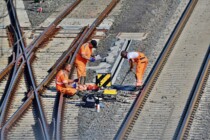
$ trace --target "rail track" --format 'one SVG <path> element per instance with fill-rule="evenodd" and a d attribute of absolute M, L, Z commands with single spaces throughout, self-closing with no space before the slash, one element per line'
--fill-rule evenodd
<path fill-rule="evenodd" d="M 175 134 L 174 137 L 174 139 L 187 139 L 192 123 L 196 123 L 197 122 L 193 122 L 195 117 L 196 112 L 198 108 L 198 106 L 203 106 L 201 105 L 206 103 L 201 102 L 202 95 L 205 94 L 207 94 L 206 98 L 208 96 L 207 92 L 205 93 L 204 90 L 207 84 L 207 79 L 209 78 L 210 66 L 210 47 L 209 47 L 200 70 L 198 74 L 195 82 L 190 95 L 187 102 L 181 118 Z M 201 108 L 201 109 L 203 112 L 205 111 Z"/>
<path fill-rule="evenodd" d="M 1 99 L 1 115 L 0 119 L 1 125 L 1 139 L 80 139 L 78 128 L 79 123 L 78 116 L 79 108 L 71 104 L 71 101 L 56 93 L 54 86 L 54 76 L 64 63 L 68 61 L 72 64 L 77 50 L 84 42 L 91 38 L 102 38 L 94 34 L 97 30 L 96 28 L 103 20 L 117 3 L 120 0 L 113 0 L 110 4 L 90 26 L 74 29 L 64 29 L 57 25 L 82 1 L 78 0 L 69 7 L 51 24 L 46 28 L 37 29 L 32 31 L 30 38 L 34 40 L 30 43 L 22 39 L 23 31 L 31 29 L 27 28 L 20 28 L 17 23 L 16 31 L 21 35 L 13 36 L 12 31 L 3 29 L 5 37 L 10 37 L 9 42 L 5 41 L 7 45 L 14 46 L 19 43 L 11 56 L 11 52 L 7 51 L 6 55 L 0 61 L 5 61 L 4 69 L 0 69 L 0 93 L 3 93 Z M 168 63 L 176 64 L 182 60 L 176 60 L 172 61 L 171 54 L 173 57 L 173 48 L 175 44 L 197 1 L 191 0 L 182 17 L 173 32 L 153 69 L 147 79 L 144 85 L 144 89 L 138 94 L 137 98 L 130 98 L 129 103 L 124 103 L 120 104 L 118 109 L 112 119 L 112 132 L 108 131 L 104 134 L 108 140 L 113 138 L 125 115 L 127 110 L 132 107 L 114 139 L 157 138 L 153 136 L 164 138 L 172 138 L 169 136 L 161 136 L 158 131 L 162 131 L 169 127 L 162 123 L 169 122 L 170 117 L 166 118 L 168 114 L 164 114 L 165 118 L 158 114 L 163 108 L 169 112 L 174 112 L 169 109 L 174 108 L 173 104 L 180 103 L 176 100 L 170 100 L 174 103 L 170 103 L 167 99 L 176 98 L 177 88 L 177 81 L 169 85 L 164 82 L 168 87 L 159 90 L 158 87 L 163 87 L 158 80 L 161 79 L 171 82 L 171 80 L 163 76 L 166 68 L 170 67 Z M 119 91 L 119 97 L 128 97 L 135 93 L 128 91 Z M 202 55 L 205 51 L 205 47 L 195 52 L 199 52 L 199 58 L 195 56 L 198 60 L 202 60 Z M 175 86 L 172 90 L 175 95 L 173 96 L 164 92 L 170 89 L 171 85 Z M 143 128 L 139 127 L 138 123 L 142 124 L 146 127 Z M 181 50 L 191 51 L 188 47 Z M 186 55 L 194 55 L 193 51 Z M 196 66 L 200 64 L 200 61 L 196 61 Z M 172 67 L 169 71 L 173 71 L 176 67 Z M 164 93 L 159 95 L 154 96 L 155 93 Z M 157 114 L 154 118 L 150 118 L 153 114 Z M 174 131 L 169 130 L 171 136 Z M 157 124 L 153 123 L 160 118 Z M 196 73 L 196 70 L 188 73 Z M 183 98 L 187 98 L 187 90 L 186 94 Z M 140 130 L 142 135 L 137 134 Z M 179 74 L 173 77 L 180 77 Z M 132 110 L 134 107 L 137 113 Z M 143 122 L 150 122 L 147 125 Z M 180 102 L 185 103 L 185 99 Z M 150 108 L 153 113 L 149 113 Z M 10 56 L 10 62 L 7 61 Z M 154 133 L 149 132 L 155 130 Z M 185 60 L 190 63 L 190 60 Z M 130 103 L 134 101 L 133 105 Z M 8 0 L 8 3 L 12 2 Z M 165 75 L 171 75 L 166 73 Z M 25 75 L 30 75 L 29 77 Z M 131 120 L 126 119 L 131 118 Z M 144 129 L 149 131 L 144 131 Z"/>
<path fill-rule="evenodd" d="M 0 85 L 5 87 L 5 91 L 3 91 L 1 106 L 1 139 L 22 139 L 26 138 L 35 139 L 55 139 L 76 138 L 73 136 L 69 137 L 69 135 L 76 132 L 69 133 L 60 130 L 61 127 L 61 116 L 63 109 L 62 105 L 65 105 L 65 101 L 62 96 L 52 96 L 52 93 L 56 93 L 55 89 L 46 89 L 46 87 L 54 82 L 54 77 L 56 73 L 66 61 L 71 60 L 71 64 L 75 59 L 68 59 L 72 54 L 74 58 L 76 48 L 89 39 L 94 37 L 94 34 L 97 31 L 96 28 L 114 7 L 117 4 L 118 0 L 113 0 L 110 4 L 99 16 L 90 27 L 87 27 L 77 30 L 75 36 L 75 30 L 71 40 L 67 43 L 66 41 L 72 33 L 64 32 L 59 34 L 62 29 L 56 26 L 82 1 L 77 0 L 62 13 L 40 34 L 26 47 L 26 42 L 24 42 L 22 31 L 18 22 L 12 0 L 8 0 L 7 4 L 11 22 L 11 25 L 14 29 L 12 35 L 16 32 L 14 36 L 15 41 L 11 41 L 14 47 L 13 61 L 4 69 L 0 73 L 0 78 L 3 83 L 7 83 L 9 87 L 4 84 Z M 77 115 L 76 107 L 72 110 L 72 106 L 70 107 L 64 107 L 69 110 L 67 115 Z M 74 129 L 75 126 L 71 124 L 69 127 L 62 130 Z M 35 67 L 39 64 L 45 66 L 40 68 Z M 6 79 L 8 76 L 12 77 L 11 80 Z M 32 34 L 34 38 L 34 32 L 32 30 Z M 56 50 L 59 46 L 59 51 Z M 97 38 L 101 36 L 95 36 Z M 21 75 L 24 73 L 25 76 Z M 66 43 L 61 43 L 65 41 Z M 62 123 L 66 125 L 67 123 Z"/>
<path fill-rule="evenodd" d="M 203 3 L 196 0 L 191 0 L 188 4 L 183 14 L 172 33 L 154 66 L 146 80 L 143 90 L 139 93 L 137 97 L 123 122 L 114 139 L 172 139 L 179 121 L 179 119 L 184 108 L 183 104 L 185 104 L 189 95 L 190 91 L 193 86 L 191 81 L 195 81 L 195 76 L 198 72 L 198 69 L 194 70 L 194 66 L 200 67 L 203 58 L 205 54 L 208 49 L 208 45 L 201 47 L 195 45 L 191 48 L 186 46 L 192 46 L 192 40 L 186 37 L 187 32 L 185 29 L 186 27 L 189 31 L 189 25 L 187 21 L 190 20 L 189 23 L 196 22 L 193 24 L 202 24 L 196 20 L 197 14 L 190 18 L 190 16 L 193 12 L 197 13 Z M 199 56 L 194 59 L 190 58 L 194 55 Z M 198 44 L 202 42 L 201 40 L 195 40 Z M 203 29 L 195 31 L 203 33 Z M 193 67 L 189 64 L 194 63 Z M 204 28 L 208 28 L 206 24 Z M 192 56 L 188 59 L 187 56 Z M 206 15 L 207 19 L 209 17 Z M 190 38 L 194 38 L 193 36 Z"/>

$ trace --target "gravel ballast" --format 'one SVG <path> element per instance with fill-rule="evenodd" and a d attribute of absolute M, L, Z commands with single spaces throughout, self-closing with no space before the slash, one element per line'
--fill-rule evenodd
<path fill-rule="evenodd" d="M 118 40 L 116 37 L 119 32 L 144 32 L 149 34 L 146 39 L 142 41 L 133 40 L 129 51 L 141 51 L 146 54 L 149 59 L 149 64 L 144 79 L 145 79 L 155 62 L 159 54 L 164 46 L 155 47 L 161 37 L 164 30 L 171 19 L 180 2 L 179 0 L 158 0 L 123 0 L 120 14 L 114 17 L 115 20 L 111 29 L 107 34 L 106 38 L 100 41 L 98 49 L 95 52 L 103 57 L 106 57 L 110 47 Z M 78 115 L 79 125 L 79 129 L 80 139 L 93 139 L 97 140 L 100 139 L 105 140 L 112 139 L 116 133 L 121 122 L 129 109 L 131 103 L 115 102 L 104 102 L 104 106 L 98 114 L 95 109 L 83 108 L 81 107 Z M 38 3 L 33 3 L 33 1 L 24 1 L 27 11 L 28 15 L 33 26 L 37 26 L 45 20 L 59 5 L 63 5 L 68 4 L 73 2 L 73 0 L 53 0 L 47 1 L 47 0 L 42 4 L 43 8 L 43 14 L 37 13 L 34 7 L 38 7 L 41 5 Z M 124 66 L 121 70 L 120 75 L 118 77 L 116 82 L 120 83 L 124 77 L 126 72 L 128 69 L 128 63 L 124 61 Z M 87 82 L 91 82 L 95 73 L 94 71 L 88 70 Z M 134 83 L 133 78 L 129 77 L 125 80 L 125 83 Z M 99 62 L 95 63 L 89 65 L 97 65 Z M 125 111 L 123 113 L 119 112 L 123 110 Z M 116 115 L 121 114 L 120 117 Z"/>

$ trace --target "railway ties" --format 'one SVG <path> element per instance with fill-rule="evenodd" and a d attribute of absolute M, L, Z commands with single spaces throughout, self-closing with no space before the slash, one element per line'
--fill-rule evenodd
<path fill-rule="evenodd" d="M 198 19 L 200 13 L 207 10 L 209 14 L 208 8 L 209 2 L 207 1 L 199 2 L 201 1 L 189 1 L 187 7 L 172 33 L 165 46 L 162 52 L 152 70 L 147 78 L 143 89 L 138 98 L 134 103 L 117 134 L 115 139 L 173 139 L 178 124 L 186 103 L 190 94 L 190 91 L 194 88 L 192 83 L 196 80 L 196 76 L 199 72 L 199 69 L 201 65 L 205 55 L 209 47 L 209 41 L 208 37 L 210 33 L 205 31 L 208 27 L 207 22 L 209 25 L 209 15 L 207 14 L 201 18 Z M 197 33 L 201 33 L 205 39 L 196 39 L 200 37 L 195 34 L 189 36 L 189 32 Z M 204 20 L 206 22 L 203 24 Z"/>
<path fill-rule="evenodd" d="M 77 45 L 81 45 L 82 43 L 78 44 L 78 43 L 73 42 L 69 49 L 65 51 L 61 57 L 55 56 L 54 62 L 53 69 L 50 70 L 48 76 L 47 73 L 43 73 L 43 71 L 50 68 L 46 66 L 42 68 L 42 71 L 33 70 L 37 68 L 32 66 L 42 62 L 41 58 L 46 51 L 52 50 L 46 47 L 42 49 L 37 48 L 45 42 L 46 42 L 47 47 L 51 42 L 47 43 L 49 42 L 44 39 L 48 36 L 50 36 L 50 31 L 48 35 L 47 30 L 51 30 L 60 22 L 62 18 L 58 18 L 55 22 L 48 27 L 45 31 L 29 44 L 29 46 L 25 49 L 22 48 L 21 50 L 25 59 L 30 59 L 30 63 L 26 60 L 22 60 L 20 64 L 26 63 L 25 68 L 27 68 L 30 76 L 26 81 L 31 81 L 32 85 L 32 91 L 29 93 L 27 93 L 27 99 L 16 112 L 10 113 L 11 117 L 6 119 L 6 122 L 2 129 L 1 134 L 1 138 L 4 139 L 6 135 L 11 139 L 15 138 L 16 135 L 18 139 L 24 136 L 35 139 L 39 138 L 40 132 L 36 132 L 37 125 L 40 129 L 42 134 L 44 134 L 45 139 L 49 139 L 51 136 L 50 132 L 54 133 L 55 129 L 55 120 L 53 117 L 53 111 L 50 111 L 47 113 L 47 121 L 45 121 L 45 116 L 46 114 L 42 114 L 42 110 L 40 113 L 41 105 L 38 103 L 39 110 L 40 114 L 37 114 L 36 106 L 37 104 L 33 104 L 33 106 L 29 108 L 29 106 L 32 102 L 34 98 L 39 102 L 39 99 L 41 98 L 41 102 L 50 103 L 48 107 L 48 103 L 45 107 L 56 108 L 54 102 L 56 97 L 49 99 L 42 97 L 38 97 L 38 93 L 44 92 L 43 91 L 48 84 L 52 83 L 53 77 L 55 76 L 55 72 L 62 66 L 68 58 Z M 28 129 L 32 133 L 28 133 L 24 130 L 22 136 L 20 131 L 24 128 L 24 123 L 22 123 L 25 118 L 24 114 L 30 118 L 26 122 L 32 125 L 27 126 L 35 126 Z M 96 26 L 92 26 L 89 30 L 86 30 L 88 34 L 84 35 L 86 39 L 78 40 L 78 42 L 85 42 L 87 38 L 91 37 L 94 31 Z M 34 52 L 38 49 L 37 54 L 36 52 L 37 57 L 34 61 L 31 58 L 31 56 L 34 56 Z M 16 63 L 17 61 L 21 57 L 21 53 L 15 57 L 18 59 L 13 61 Z M 49 53 L 49 58 L 46 55 L 44 59 L 47 60 L 54 55 Z M 0 74 L 4 74 L 2 77 L 6 76 L 6 69 Z M 119 1 L 113 1 L 113 7 Z M 110 12 L 111 8 L 109 6 L 106 12 Z M 103 20 L 99 17 L 98 24 Z M 41 119 L 38 117 L 37 119 L 37 115 L 41 115 Z M 31 61 L 33 61 L 33 65 L 30 66 Z M 66 49 L 62 47 L 63 51 L 59 50 L 62 52 Z M 28 92 L 30 88 L 30 84 L 27 90 Z M 48 124 L 51 120 L 51 125 L 49 126 Z M 63 14 L 59 16 L 64 18 Z M 31 117 L 33 121 L 29 122 Z M 74 3 L 78 3 L 81 1 L 77 1 Z M 26 55 L 30 54 L 30 58 Z M 21 129 L 17 129 L 19 125 Z M 79 39 L 76 36 L 75 40 Z M 38 79 L 33 79 L 34 76 Z M 53 63 L 49 64 L 50 67 Z M 28 84 L 24 86 L 26 87 L 29 85 Z M 106 17 L 106 14 L 102 16 Z M 59 61 L 55 61 L 58 59 L 59 57 Z M 14 122 L 18 122 L 15 124 L 14 126 Z M 31 70 L 32 67 L 33 73 Z M 35 93 L 35 98 L 34 95 L 34 91 Z M 49 111 L 46 108 L 45 110 Z M 55 38 L 52 40 L 55 40 L 56 36 Z M 20 117 L 24 119 L 20 119 Z M 12 128 L 11 130 L 8 128 Z M 7 134 L 4 132 L 8 132 Z M 53 46 L 56 47 L 56 45 Z M 27 109 L 25 113 L 24 112 Z M 55 135 L 52 136 L 55 137 Z"/>
<path fill-rule="evenodd" d="M 176 130 L 176 132 L 174 136 L 174 139 L 188 139 L 189 134 L 190 132 L 190 137 L 197 137 L 202 134 L 202 131 L 194 131 L 195 130 L 191 129 L 192 124 L 196 124 L 193 126 L 199 130 L 198 126 L 201 125 L 201 126 L 204 125 L 205 126 L 202 121 L 199 121 L 199 119 L 196 119 L 195 115 L 199 113 L 200 114 L 196 116 L 199 117 L 203 117 L 202 113 L 203 114 L 206 114 L 207 112 L 206 107 L 208 107 L 208 105 L 204 99 L 206 99 L 210 98 L 208 91 L 207 91 L 209 87 L 209 83 L 210 63 L 210 46 L 209 46 L 199 72 L 196 79 L 193 87 L 190 94 L 185 106 L 185 108 L 181 117 L 180 120 L 179 124 Z M 203 140 L 204 139 L 210 138 L 206 135 L 203 136 Z M 207 116 L 203 118 L 206 118 L 206 120 L 208 116 Z M 206 133 L 204 130 L 203 133 Z M 193 131 L 195 132 L 193 133 L 192 133 Z"/>
<path fill-rule="evenodd" d="M 42 128 L 45 131 L 45 136 L 47 136 L 44 138 L 49 139 L 49 138 L 47 138 L 49 135 L 47 135 L 48 132 L 47 132 L 48 130 L 46 130 L 46 127 L 43 125 L 44 128 Z M 42 120 L 40 121 L 40 119 L 39 119 L 39 125 L 42 122 L 42 123 L 45 123 L 42 117 Z M 1 134 L 2 138 L 4 137 L 4 133 Z M 38 40 L 38 41 L 40 41 L 39 43 L 41 43 L 41 41 L 37 39 L 36 39 L 36 41 Z M 35 43 L 35 45 L 37 45 L 36 43 L 38 42 L 32 42 Z M 33 51 L 29 50 L 29 53 Z M 35 48 L 36 46 L 30 49 L 32 49 Z M 44 35 L 46 36 L 46 31 Z M 62 19 L 59 18 L 59 21 Z M 56 25 L 56 24 L 53 23 L 53 25 Z M 57 21 L 57 25 L 59 22 Z M 28 67 L 28 64 L 27 64 L 27 67 L 30 68 Z M 73 9 L 70 7 L 70 9 Z M 30 73 L 30 70 L 29 70 L 29 73 Z M 79 2 L 78 0 L 77 2 Z M 63 15 L 61 15 L 62 17 Z M 34 84 L 33 86 L 35 86 Z M 64 13 L 67 14 L 67 13 Z M 34 91 L 37 92 L 37 91 Z M 24 104 L 23 104 L 24 107 Z M 74 6 L 75 6 L 75 5 Z M 66 11 L 65 11 L 66 12 Z M 14 19 L 13 19 L 14 20 Z M 52 30 L 51 30 L 52 31 Z M 25 55 L 25 54 L 24 55 Z M 25 57 L 26 57 L 26 56 Z M 30 58 L 29 58 L 30 59 Z M 28 62 L 27 63 L 28 63 Z M 33 82 L 33 81 L 32 81 Z M 34 88 L 34 87 L 33 87 Z M 40 107 L 40 106 L 39 106 Z M 42 114 L 41 114 L 42 115 Z M 2 117 L 2 116 L 1 116 Z M 42 116 L 43 117 L 43 116 Z M 10 125 L 11 126 L 11 125 Z"/>

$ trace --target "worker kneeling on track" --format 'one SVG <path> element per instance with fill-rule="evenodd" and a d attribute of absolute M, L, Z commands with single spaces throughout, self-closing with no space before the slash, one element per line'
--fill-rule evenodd
<path fill-rule="evenodd" d="M 143 83 L 143 76 L 145 72 L 146 68 L 148 64 L 148 60 L 144 53 L 140 52 L 132 52 L 122 51 L 121 54 L 122 57 L 129 60 L 130 68 L 130 70 L 131 72 L 134 66 L 135 63 L 136 65 L 136 87 L 142 87 Z"/>
<path fill-rule="evenodd" d="M 83 96 L 82 95 L 80 91 L 84 91 L 87 90 L 87 86 L 85 85 L 76 84 L 77 81 L 78 83 L 78 79 L 76 79 L 72 80 L 68 78 L 70 73 L 71 67 L 71 65 L 69 64 L 65 64 L 63 69 L 58 72 L 56 76 L 56 90 L 62 94 L 64 94 L 68 96 L 72 96 L 76 94 L 79 96 Z"/>

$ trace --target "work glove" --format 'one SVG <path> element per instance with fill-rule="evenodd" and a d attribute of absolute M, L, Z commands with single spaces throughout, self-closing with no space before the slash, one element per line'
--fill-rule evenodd
<path fill-rule="evenodd" d="M 80 80 L 78 79 L 74 79 L 74 82 L 78 82 Z"/>
<path fill-rule="evenodd" d="M 93 57 L 92 56 L 89 60 L 91 61 L 89 62 L 95 62 L 95 58 Z"/>
<path fill-rule="evenodd" d="M 77 84 L 75 83 L 71 85 L 73 86 L 71 87 L 76 88 Z"/>
<path fill-rule="evenodd" d="M 101 60 L 103 58 L 99 55 L 95 55 L 97 56 L 94 56 L 95 60 Z"/>

